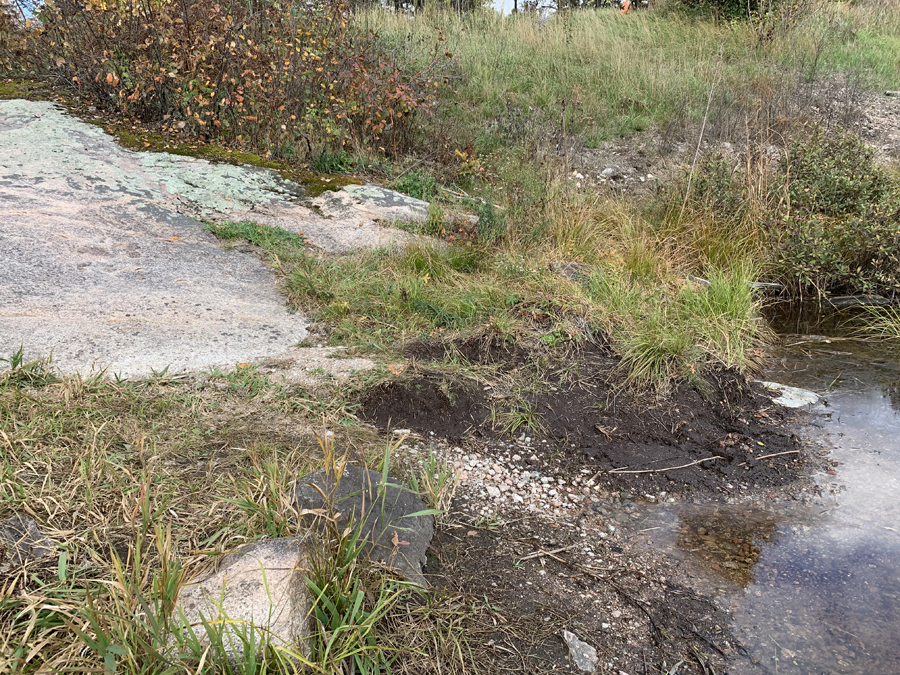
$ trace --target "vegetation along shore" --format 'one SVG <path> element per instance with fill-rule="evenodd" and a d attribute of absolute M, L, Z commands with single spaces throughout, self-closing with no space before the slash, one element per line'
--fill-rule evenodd
<path fill-rule="evenodd" d="M 327 224 L 334 204 L 362 186 L 380 186 L 407 210 L 374 220 L 395 242 L 329 249 L 316 244 L 301 222 L 265 219 L 263 206 L 228 216 L 188 212 L 199 234 L 230 254 L 259 260 L 289 313 L 302 319 L 309 364 L 299 378 L 275 357 L 181 372 L 161 367 L 141 377 L 66 371 L 47 353 L 27 353 L 23 334 L 0 362 L 0 520 L 19 534 L 0 539 L 0 673 L 114 672 L 123 673 L 725 673 L 757 662 L 729 627 L 729 609 L 717 592 L 691 582 L 683 562 L 632 537 L 644 507 L 684 511 L 712 501 L 755 512 L 773 504 L 812 504 L 820 496 L 812 472 L 834 470 L 827 455 L 798 432 L 810 413 L 778 405 L 759 380 L 771 359 L 784 307 L 855 304 L 851 334 L 873 341 L 900 337 L 900 34 L 900 4 L 886 0 L 654 0 L 631 9 L 577 1 L 504 13 L 481 3 L 162 0 L 96 2 L 0 0 L 0 103 L 43 100 L 106 132 L 138 158 L 166 152 L 202 167 L 230 164 L 277 176 L 279 188 Z M 187 621 L 180 612 L 187 585 L 234 562 L 224 554 L 283 539 L 301 541 L 306 554 L 296 586 L 309 600 L 302 639 L 286 642 L 242 617 Z M 383 516 L 389 479 L 422 502 L 416 517 L 435 523 L 420 585 L 391 562 L 414 544 L 412 530 L 398 529 L 384 559 L 367 546 L 364 512 L 351 516 L 325 480 L 318 508 L 303 507 L 296 481 L 313 472 L 339 478 L 351 465 L 372 469 Z M 729 584 L 745 584 L 774 523 L 764 514 L 746 532 L 685 516 L 682 537 L 693 551 L 707 552 Z M 722 545 L 708 545 L 716 529 L 729 531 Z M 0 157 L 4 181 L 19 171 Z"/>

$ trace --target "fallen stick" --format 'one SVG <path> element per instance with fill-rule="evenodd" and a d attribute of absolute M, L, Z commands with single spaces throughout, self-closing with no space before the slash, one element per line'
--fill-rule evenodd
<path fill-rule="evenodd" d="M 633 470 L 617 469 L 611 469 L 606 473 L 623 473 L 634 474 L 647 473 L 662 472 L 686 468 L 708 461 L 724 458 L 720 456 L 712 456 L 712 457 L 701 459 L 679 466 L 656 469 Z"/>
<path fill-rule="evenodd" d="M 794 450 L 790 451 L 787 451 L 775 453 L 770 454 L 754 458 L 757 460 L 757 461 L 783 455 L 799 453 L 799 450 Z"/>
<path fill-rule="evenodd" d="M 541 550 L 525 556 L 519 559 L 521 563 L 521 561 L 532 559 L 538 557 L 546 556 L 553 557 L 561 562 L 565 562 L 556 557 L 554 554 L 569 550 L 569 549 L 573 548 L 578 544 L 573 544 L 568 546 L 564 547 L 548 552 Z"/>

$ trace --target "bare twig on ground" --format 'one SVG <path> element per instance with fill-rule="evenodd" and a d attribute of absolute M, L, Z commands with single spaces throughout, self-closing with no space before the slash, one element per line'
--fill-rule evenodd
<path fill-rule="evenodd" d="M 628 470 L 624 468 L 618 469 L 612 469 L 605 473 L 611 474 L 614 473 L 622 474 L 621 473 L 633 474 L 650 473 L 663 472 L 686 468 L 705 462 L 717 459 L 722 459 L 722 456 L 712 456 L 712 457 L 700 459 L 689 463 L 673 467 L 669 467 L 657 469 L 631 470 Z"/>

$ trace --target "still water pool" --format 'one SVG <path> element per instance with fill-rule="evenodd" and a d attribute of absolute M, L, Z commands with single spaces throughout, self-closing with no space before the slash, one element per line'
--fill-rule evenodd
<path fill-rule="evenodd" d="M 774 528 L 777 535 L 761 543 L 758 561 L 752 569 L 752 580 L 733 602 L 735 634 L 758 664 L 746 659 L 734 663 L 728 673 L 830 674 L 895 675 L 900 672 L 900 388 L 900 357 L 884 345 L 837 339 L 787 338 L 766 378 L 822 393 L 826 401 L 814 423 L 803 432 L 811 443 L 831 448 L 835 475 L 821 474 L 816 476 L 825 500 L 821 512 L 808 514 L 805 522 L 793 525 L 787 518 Z"/>
<path fill-rule="evenodd" d="M 831 460 L 830 468 L 815 475 L 820 495 L 804 504 L 790 500 L 761 501 L 758 505 L 709 503 L 662 507 L 647 504 L 629 515 L 634 533 L 643 529 L 655 549 L 661 547 L 682 560 L 697 585 L 732 610 L 732 634 L 742 646 L 728 664 L 728 675 L 900 675 L 900 353 L 884 343 L 869 343 L 842 338 L 785 335 L 763 378 L 815 391 L 825 397 L 800 435 Z"/>

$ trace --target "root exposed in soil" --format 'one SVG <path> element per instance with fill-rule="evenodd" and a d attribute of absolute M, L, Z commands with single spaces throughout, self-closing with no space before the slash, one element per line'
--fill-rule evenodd
<path fill-rule="evenodd" d="M 573 529 L 531 517 L 497 530 L 483 529 L 462 521 L 451 522 L 436 537 L 426 571 L 436 585 L 484 599 L 498 623 L 489 643 L 493 648 L 480 654 L 491 672 L 580 672 L 568 663 L 568 650 L 558 635 L 565 628 L 597 647 L 602 672 L 666 672 L 675 662 L 687 660 L 686 672 L 721 672 L 726 658 L 736 655 L 738 648 L 727 633 L 728 617 L 709 600 L 672 581 L 673 570 L 666 563 L 600 540 L 578 538 Z M 585 560 L 579 549 L 589 543 L 597 556 L 598 564 Z M 552 556 L 539 554 L 556 551 Z"/>

